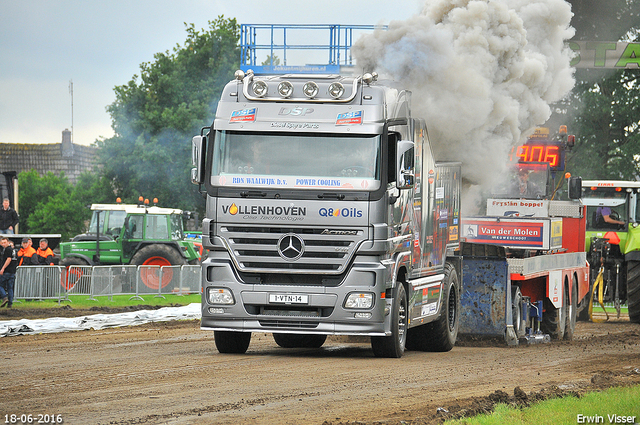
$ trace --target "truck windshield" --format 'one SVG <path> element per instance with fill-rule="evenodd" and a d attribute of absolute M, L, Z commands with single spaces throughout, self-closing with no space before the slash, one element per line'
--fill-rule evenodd
<path fill-rule="evenodd" d="M 375 190 L 380 187 L 380 147 L 381 137 L 377 135 L 349 135 L 302 133 L 245 133 L 230 131 L 216 131 L 215 136 L 211 184 L 216 185 L 297 188 L 311 188 L 358 189 Z"/>

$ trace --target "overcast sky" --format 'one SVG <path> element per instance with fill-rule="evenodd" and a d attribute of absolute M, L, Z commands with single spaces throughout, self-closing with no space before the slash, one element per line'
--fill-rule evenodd
<path fill-rule="evenodd" d="M 69 82 L 73 81 L 73 137 L 75 143 L 89 145 L 99 138 L 112 136 L 111 120 L 105 108 L 115 100 L 113 88 L 130 81 L 143 62 L 153 62 L 154 53 L 170 50 L 177 44 L 183 45 L 186 38 L 184 23 L 193 23 L 197 29 L 209 28 L 207 22 L 223 15 L 227 18 L 236 18 L 239 24 L 347 24 L 362 25 L 387 24 L 392 20 L 403 20 L 420 12 L 425 0 L 342 0 L 304 1 L 284 0 L 211 0 L 0 0 L 0 143 L 60 143 L 63 129 L 72 127 L 72 112 Z M 269 43 L 267 39 L 258 39 L 259 43 Z"/>

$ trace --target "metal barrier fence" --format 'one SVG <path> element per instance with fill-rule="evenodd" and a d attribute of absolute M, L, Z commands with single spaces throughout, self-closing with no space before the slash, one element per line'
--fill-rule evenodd
<path fill-rule="evenodd" d="M 17 267 L 14 294 L 15 299 L 35 300 L 52 299 L 65 300 L 70 295 L 86 295 L 91 299 L 101 296 L 126 295 L 131 295 L 131 299 L 151 295 L 163 297 L 167 294 L 174 294 L 181 295 L 195 293 L 200 293 L 201 283 L 201 265 L 165 266 L 120 266 L 72 266 L 67 269 L 61 266 L 29 266 Z"/>

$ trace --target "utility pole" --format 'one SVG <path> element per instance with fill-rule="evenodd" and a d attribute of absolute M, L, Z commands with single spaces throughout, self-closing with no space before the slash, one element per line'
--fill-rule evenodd
<path fill-rule="evenodd" d="M 73 82 L 71 79 L 69 82 L 69 91 L 71 99 L 71 141 L 73 144 Z"/>

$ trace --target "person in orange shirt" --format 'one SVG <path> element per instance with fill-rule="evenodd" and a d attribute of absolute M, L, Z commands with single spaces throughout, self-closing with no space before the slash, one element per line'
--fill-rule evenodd
<path fill-rule="evenodd" d="M 38 265 L 36 250 L 32 246 L 32 240 L 28 237 L 23 238 L 21 243 L 22 247 L 18 252 L 17 256 L 18 258 L 18 266 Z"/>
<path fill-rule="evenodd" d="M 48 246 L 48 241 L 45 237 L 39 240 L 39 247 L 37 250 L 35 255 L 38 263 L 38 265 L 55 265 L 55 260 L 53 251 Z"/>

